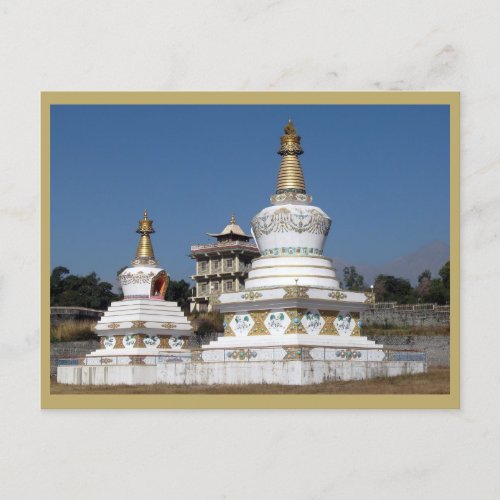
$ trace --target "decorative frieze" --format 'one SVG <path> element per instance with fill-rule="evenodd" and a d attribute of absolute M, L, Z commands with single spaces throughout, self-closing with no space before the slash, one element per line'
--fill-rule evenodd
<path fill-rule="evenodd" d="M 290 247 L 279 247 L 263 249 L 261 254 L 263 257 L 280 256 L 319 256 L 323 255 L 323 250 L 318 248 L 302 247 L 288 246 Z"/>
<path fill-rule="evenodd" d="M 273 233 L 283 233 L 294 232 L 300 234 L 304 233 L 319 234 L 327 236 L 331 225 L 331 220 L 315 208 L 295 206 L 293 209 L 282 207 L 274 210 L 273 212 L 255 216 L 252 220 L 251 225 L 256 238 Z"/>
<path fill-rule="evenodd" d="M 298 201 L 302 203 L 310 204 L 312 201 L 312 196 L 302 193 L 289 191 L 278 194 L 275 194 L 270 197 L 270 200 L 273 205 L 288 202 Z"/>
<path fill-rule="evenodd" d="M 304 347 L 285 347 L 286 354 L 283 360 L 288 361 L 313 360 L 310 354 L 310 348 Z"/>
<path fill-rule="evenodd" d="M 283 310 L 284 311 L 272 311 L 269 313 L 264 321 L 265 326 L 271 335 L 277 336 L 284 335 L 288 328 L 291 322 L 291 320 L 287 313 Z"/>
<path fill-rule="evenodd" d="M 253 291 L 251 291 L 241 295 L 241 298 L 245 300 L 253 301 L 262 297 L 262 293 Z"/>
<path fill-rule="evenodd" d="M 243 361 L 247 361 L 257 356 L 257 352 L 249 349 L 237 349 L 239 350 L 230 351 L 226 351 L 226 357 L 228 360 Z"/>
<path fill-rule="evenodd" d="M 177 328 L 177 324 L 176 323 L 168 322 L 166 323 L 161 324 L 161 325 L 162 328 L 172 330 Z"/>
<path fill-rule="evenodd" d="M 172 337 L 174 336 L 170 337 L 168 341 L 170 348 L 175 349 L 182 349 L 184 345 L 185 341 L 180 337 Z"/>
<path fill-rule="evenodd" d="M 248 335 L 250 336 L 263 335 L 270 335 L 270 334 L 265 325 L 264 322 L 266 318 L 270 311 L 268 310 L 261 311 L 253 312 L 252 311 L 251 315 L 254 321 L 254 325 Z"/>
<path fill-rule="evenodd" d="M 132 328 L 145 328 L 145 321 L 132 321 Z"/>
<path fill-rule="evenodd" d="M 306 309 L 285 309 L 281 310 L 273 310 L 255 311 L 236 314 L 226 313 L 224 319 L 224 336 L 233 336 L 244 337 L 249 336 L 302 334 L 307 335 L 360 336 L 361 323 L 358 312 Z"/>
<path fill-rule="evenodd" d="M 233 316 L 230 322 L 230 327 L 233 333 L 238 337 L 243 337 L 248 335 L 255 323 L 250 313 L 243 313 L 241 314 L 237 314 Z"/>
<path fill-rule="evenodd" d="M 138 271 L 136 272 L 132 272 L 122 273 L 119 277 L 120 284 L 123 286 L 133 284 L 149 284 L 156 273 L 152 272 L 146 273 L 142 271 Z"/>
<path fill-rule="evenodd" d="M 296 310 L 290 310 L 286 309 L 291 321 L 289 326 L 285 334 L 308 334 L 305 330 L 301 321 L 304 311 Z"/>
<path fill-rule="evenodd" d="M 349 361 L 361 358 L 362 354 L 361 351 L 356 351 L 349 349 L 343 349 L 341 350 L 337 350 L 335 353 L 336 358 L 343 360 Z"/>
<path fill-rule="evenodd" d="M 284 287 L 285 293 L 283 299 L 305 298 L 309 298 L 308 292 L 309 288 L 310 287 L 300 286 L 286 286 Z"/>

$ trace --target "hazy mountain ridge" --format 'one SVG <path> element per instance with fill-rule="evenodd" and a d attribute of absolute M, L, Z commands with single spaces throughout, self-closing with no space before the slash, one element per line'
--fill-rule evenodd
<path fill-rule="evenodd" d="M 345 260 L 341 258 L 333 258 L 334 266 L 337 270 L 337 278 L 342 281 L 344 267 L 354 265 L 356 269 L 364 278 L 365 284 L 371 285 L 378 274 L 386 274 L 408 279 L 414 286 L 418 281 L 418 277 L 422 271 L 429 269 L 434 277 L 438 277 L 438 271 L 449 259 L 450 248 L 448 244 L 442 241 L 433 241 L 411 253 L 384 264 L 376 265 L 361 264 Z"/>

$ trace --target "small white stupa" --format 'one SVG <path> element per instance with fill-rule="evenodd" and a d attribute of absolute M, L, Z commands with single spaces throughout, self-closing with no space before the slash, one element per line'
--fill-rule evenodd
<path fill-rule="evenodd" d="M 124 297 L 121 301 L 113 302 L 97 324 L 95 331 L 100 337 L 101 348 L 88 355 L 86 365 L 93 364 L 92 357 L 96 364 L 101 364 L 103 356 L 107 357 L 126 356 L 122 360 L 123 364 L 133 356 L 147 356 L 142 360 L 146 363 L 155 364 L 154 356 L 180 355 L 188 352 L 188 341 L 192 333 L 192 327 L 178 305 L 174 302 L 164 301 L 169 282 L 169 277 L 165 270 L 158 266 L 151 243 L 150 234 L 155 232 L 153 228 L 153 221 L 148 218 L 147 211 L 144 211 L 144 217 L 139 223 L 137 231 L 140 235 L 135 258 L 132 262 L 132 266 L 122 271 L 119 276 L 119 281 L 122 288 Z M 114 361 L 110 358 L 109 365 Z"/>

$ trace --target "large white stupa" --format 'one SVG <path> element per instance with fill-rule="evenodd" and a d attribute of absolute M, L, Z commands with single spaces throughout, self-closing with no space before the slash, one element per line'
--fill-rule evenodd
<path fill-rule="evenodd" d="M 303 151 L 293 123 L 289 121 L 285 128 L 278 154 L 282 157 L 275 194 L 271 196 L 271 206 L 264 208 L 251 220 L 252 232 L 262 256 L 254 259 L 243 291 L 221 294 L 213 303 L 214 308 L 224 314 L 224 335 L 193 352 L 193 365 L 199 364 L 197 369 L 191 369 L 190 379 L 198 383 L 223 383 L 236 384 L 259 383 L 296 384 L 302 385 L 332 380 L 345 380 L 421 372 L 426 369 L 425 354 L 415 353 L 413 358 L 384 350 L 383 346 L 362 336 L 360 314 L 374 299 L 373 293 L 341 290 L 331 258 L 323 256 L 323 248 L 331 226 L 331 219 L 321 208 L 312 205 L 312 198 L 306 191 L 303 173 L 299 158 Z M 172 379 L 172 370 L 163 370 L 159 377 L 167 381 Z"/>
<path fill-rule="evenodd" d="M 299 158 L 303 152 L 300 139 L 291 121 L 285 127 L 278 153 L 282 156 L 276 192 L 271 198 L 272 205 L 261 210 L 252 220 L 252 232 L 262 256 L 254 260 L 243 292 L 221 294 L 215 307 L 224 314 L 225 335 L 203 347 L 207 350 L 232 347 L 237 348 L 282 346 L 284 357 L 296 347 L 301 347 L 300 354 L 313 358 L 326 356 L 324 350 L 310 350 L 314 347 L 335 348 L 334 352 L 327 352 L 328 356 L 343 358 L 383 357 L 382 347 L 360 335 L 360 312 L 367 308 L 372 298 L 371 293 L 341 291 L 331 259 L 323 255 L 323 248 L 331 226 L 331 219 L 323 210 L 311 204 L 312 198 L 306 191 L 303 173 Z M 258 352 L 254 357 L 270 356 L 266 351 Z M 213 354 L 203 353 L 204 358 L 214 358 Z"/>

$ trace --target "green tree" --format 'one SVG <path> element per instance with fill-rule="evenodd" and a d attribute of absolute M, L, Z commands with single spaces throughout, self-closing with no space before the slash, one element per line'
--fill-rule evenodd
<path fill-rule="evenodd" d="M 449 303 L 450 297 L 450 264 L 448 260 L 441 268 L 438 273 L 440 277 L 433 279 L 429 270 L 427 270 L 420 274 L 419 279 L 419 283 L 416 289 L 417 296 L 423 301 L 431 303 L 435 303 L 443 305 Z"/>
<path fill-rule="evenodd" d="M 85 276 L 71 275 L 69 269 L 59 266 L 52 271 L 51 278 L 51 306 L 84 307 L 105 310 L 113 300 L 117 300 L 118 296 L 112 292 L 113 285 L 107 282 L 101 281 L 95 272 L 89 274 Z"/>
<path fill-rule="evenodd" d="M 187 310 L 189 307 L 189 299 L 191 295 L 191 287 L 186 281 L 182 280 L 177 281 L 173 280 L 169 283 L 164 300 L 177 302 L 178 304 L 183 310 Z"/>
<path fill-rule="evenodd" d="M 414 291 L 409 281 L 405 279 L 392 276 L 393 275 L 378 275 L 375 280 L 374 286 L 374 290 L 377 302 L 395 302 L 403 304 L 415 302 L 415 298 Z"/>
<path fill-rule="evenodd" d="M 344 279 L 343 284 L 346 289 L 354 291 L 359 291 L 364 289 L 365 287 L 364 281 L 364 277 L 357 272 L 355 266 L 351 266 L 349 267 L 345 267 L 343 270 Z"/>
<path fill-rule="evenodd" d="M 429 300 L 427 298 L 429 293 L 431 284 L 432 276 L 430 270 L 425 270 L 419 275 L 418 280 L 418 285 L 416 289 L 416 293 L 419 298 L 423 301 Z"/>
<path fill-rule="evenodd" d="M 54 268 L 51 274 L 50 279 L 50 299 L 51 307 L 57 299 L 55 298 L 60 295 L 63 290 L 63 281 L 65 277 L 70 273 L 69 269 L 63 266 L 59 266 Z"/>
<path fill-rule="evenodd" d="M 439 271 L 439 274 L 445 288 L 448 292 L 448 296 L 449 296 L 450 284 L 450 261 L 447 261 Z"/>
<path fill-rule="evenodd" d="M 449 290 L 447 291 L 442 280 L 440 279 L 433 279 L 430 284 L 429 292 L 426 298 L 429 303 L 435 303 L 443 305 L 449 302 Z"/>

